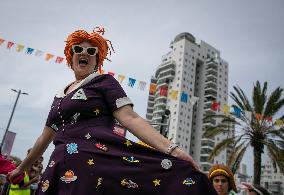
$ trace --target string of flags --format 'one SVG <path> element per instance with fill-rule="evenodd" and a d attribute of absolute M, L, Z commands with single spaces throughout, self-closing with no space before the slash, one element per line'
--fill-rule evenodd
<path fill-rule="evenodd" d="M 236 106 L 230 106 L 226 104 L 221 108 L 220 102 L 212 101 L 211 104 L 211 110 L 220 112 L 227 116 L 231 114 L 233 114 L 235 117 L 240 118 L 243 116 L 249 121 L 253 120 L 252 119 L 252 113 L 251 111 L 243 110 L 240 108 Z M 280 119 L 273 120 L 272 116 L 265 116 L 261 114 L 257 113 L 254 116 L 257 121 L 264 121 L 270 124 L 270 125 L 275 124 L 275 125 L 280 127 L 284 127 L 284 121 Z M 231 111 L 232 109 L 232 113 Z"/>

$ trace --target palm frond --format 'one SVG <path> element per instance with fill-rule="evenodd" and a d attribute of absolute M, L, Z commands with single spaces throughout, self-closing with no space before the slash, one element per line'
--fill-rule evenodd
<path fill-rule="evenodd" d="M 216 156 L 223 150 L 230 145 L 233 145 L 234 143 L 234 137 L 232 138 L 228 138 L 223 140 L 215 146 L 209 157 L 209 161 L 210 161 Z"/>

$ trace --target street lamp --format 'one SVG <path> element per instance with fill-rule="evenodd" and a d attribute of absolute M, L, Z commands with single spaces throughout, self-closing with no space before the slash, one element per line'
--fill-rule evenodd
<path fill-rule="evenodd" d="M 17 93 L 17 97 L 13 107 L 13 109 L 9 119 L 8 124 L 5 131 L 4 135 L 1 142 L 0 150 L 2 150 L 2 147 L 4 143 L 6 136 L 7 132 L 8 132 L 11 121 L 16 107 L 19 97 L 22 93 L 24 95 L 28 95 L 28 93 L 24 92 L 23 92 L 20 90 L 10 89 L 13 91 Z"/>

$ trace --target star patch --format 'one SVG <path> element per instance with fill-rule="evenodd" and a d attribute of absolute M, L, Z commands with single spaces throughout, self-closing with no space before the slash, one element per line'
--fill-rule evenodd
<path fill-rule="evenodd" d="M 85 136 L 86 139 L 90 139 L 91 137 L 91 136 L 88 132 Z"/>
<path fill-rule="evenodd" d="M 102 183 L 103 179 L 101 177 L 99 178 L 98 179 L 96 187 L 97 189 Z"/>
<path fill-rule="evenodd" d="M 48 166 L 51 168 L 52 167 L 55 165 L 55 161 L 51 160 Z"/>
<path fill-rule="evenodd" d="M 159 186 L 161 181 L 161 180 L 156 179 L 154 180 L 153 181 L 153 182 L 155 186 Z"/>
<path fill-rule="evenodd" d="M 128 140 L 126 140 L 124 144 L 127 146 L 127 147 L 132 145 L 132 143 Z"/>
<path fill-rule="evenodd" d="M 89 159 L 87 162 L 87 164 L 91 166 L 92 165 L 94 165 L 94 160 L 93 159 Z"/>
<path fill-rule="evenodd" d="M 76 99 L 87 100 L 87 98 L 83 89 L 78 89 L 80 90 L 76 90 L 78 91 L 73 95 L 71 99 Z"/>

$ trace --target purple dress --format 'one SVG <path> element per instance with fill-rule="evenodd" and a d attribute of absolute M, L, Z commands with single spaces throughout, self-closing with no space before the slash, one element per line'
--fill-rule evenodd
<path fill-rule="evenodd" d="M 38 194 L 63 195 L 156 195 L 183 195 L 187 194 L 194 195 L 216 195 L 216 193 L 205 175 L 193 169 L 189 163 L 171 156 L 133 142 L 113 132 L 114 124 L 114 119 L 112 112 L 125 105 L 132 105 L 131 101 L 126 95 L 118 82 L 111 75 L 100 75 L 93 73 L 84 80 L 77 89 L 65 96 L 63 92 L 55 96 L 46 124 L 57 132 L 53 142 L 55 147 L 41 181 Z"/>

